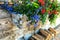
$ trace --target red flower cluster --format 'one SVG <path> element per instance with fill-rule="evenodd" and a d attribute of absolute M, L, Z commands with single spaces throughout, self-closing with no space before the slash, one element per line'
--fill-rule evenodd
<path fill-rule="evenodd" d="M 43 7 L 45 4 L 44 0 L 38 0 L 39 4 L 40 2 Z"/>
<path fill-rule="evenodd" d="M 49 14 L 57 14 L 57 10 L 51 10 L 53 11 L 48 11 Z"/>
<path fill-rule="evenodd" d="M 51 15 L 53 13 L 50 11 L 47 12 Z"/>
<path fill-rule="evenodd" d="M 43 14 L 47 11 L 44 9 L 42 9 L 41 12 Z"/>
<path fill-rule="evenodd" d="M 57 14 L 57 10 L 53 10 L 52 12 L 53 14 Z"/>

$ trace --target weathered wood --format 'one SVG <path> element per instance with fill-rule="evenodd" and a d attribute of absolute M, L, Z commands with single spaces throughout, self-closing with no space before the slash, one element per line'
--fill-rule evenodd
<path fill-rule="evenodd" d="M 41 40 L 35 35 L 31 36 L 37 40 Z"/>
<path fill-rule="evenodd" d="M 50 31 L 46 30 L 45 31 L 47 32 L 51 35 L 49 39 L 50 40 L 52 39 L 53 35 Z"/>
<path fill-rule="evenodd" d="M 44 40 L 44 37 L 38 34 L 34 34 L 41 40 Z"/>
<path fill-rule="evenodd" d="M 41 33 L 43 33 L 41 34 L 45 36 L 45 40 L 48 40 L 49 39 L 51 35 L 47 32 L 43 30 L 40 30 Z"/>
<path fill-rule="evenodd" d="M 34 40 L 31 36 L 30 40 Z"/>
<path fill-rule="evenodd" d="M 57 33 L 56 30 L 50 27 L 48 30 L 52 33 L 54 34 L 55 37 Z"/>

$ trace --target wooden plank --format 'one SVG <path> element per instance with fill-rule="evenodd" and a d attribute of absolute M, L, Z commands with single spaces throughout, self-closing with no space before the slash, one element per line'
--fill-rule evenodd
<path fill-rule="evenodd" d="M 41 35 L 44 35 L 46 39 L 44 40 L 48 40 L 49 39 L 51 35 L 47 32 L 43 30 L 41 30 L 39 31 L 43 34 Z"/>
<path fill-rule="evenodd" d="M 30 40 L 34 40 L 31 36 Z"/>
<path fill-rule="evenodd" d="M 56 30 L 50 27 L 48 30 L 52 33 L 54 34 L 55 37 L 57 33 Z"/>
<path fill-rule="evenodd" d="M 41 40 L 44 40 L 44 37 L 38 34 L 34 34 Z"/>
<path fill-rule="evenodd" d="M 44 31 L 48 32 L 52 37 L 52 33 L 50 31 L 46 30 Z"/>
<path fill-rule="evenodd" d="M 32 37 L 36 39 L 36 40 L 40 40 L 37 36 L 33 35 Z"/>
<path fill-rule="evenodd" d="M 52 39 L 53 35 L 50 31 L 46 30 L 45 31 L 47 32 L 51 35 L 49 39 L 50 40 Z"/>

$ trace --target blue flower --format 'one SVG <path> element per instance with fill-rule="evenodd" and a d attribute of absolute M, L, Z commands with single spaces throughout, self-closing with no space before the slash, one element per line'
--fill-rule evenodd
<path fill-rule="evenodd" d="M 15 3 L 14 6 L 18 6 L 19 5 Z"/>
<path fill-rule="evenodd" d="M 36 23 L 35 22 L 34 27 L 37 27 L 39 25 Z"/>
<path fill-rule="evenodd" d="M 7 10 L 10 12 L 13 12 L 13 8 L 9 6 L 7 6 Z"/>
<path fill-rule="evenodd" d="M 33 21 L 34 20 L 38 21 L 40 19 L 39 15 L 35 14 L 33 17 Z"/>
<path fill-rule="evenodd" d="M 7 8 L 8 4 L 6 4 L 4 5 L 6 10 L 7 10 Z"/>
<path fill-rule="evenodd" d="M 5 8 L 3 3 L 2 5 L 1 3 L 1 8 Z"/>

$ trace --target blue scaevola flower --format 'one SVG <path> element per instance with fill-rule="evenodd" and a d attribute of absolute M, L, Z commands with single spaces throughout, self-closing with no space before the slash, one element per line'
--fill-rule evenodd
<path fill-rule="evenodd" d="M 18 6 L 19 5 L 15 3 L 14 6 Z"/>
<path fill-rule="evenodd" d="M 36 13 L 33 17 L 33 21 L 34 20 L 38 21 L 40 18 Z"/>
<path fill-rule="evenodd" d="M 0 4 L 1 8 L 5 8 L 4 4 L 1 4 L 1 6 Z"/>
<path fill-rule="evenodd" d="M 34 27 L 37 27 L 39 25 L 36 23 L 35 22 Z"/>
<path fill-rule="evenodd" d="M 1 5 L 0 3 L 0 8 L 2 8 Z"/>
<path fill-rule="evenodd" d="M 8 3 L 7 5 L 7 3 L 4 5 L 6 10 L 7 10 Z"/>
<path fill-rule="evenodd" d="M 10 13 L 13 12 L 13 8 L 11 6 L 7 6 L 7 9 Z"/>

